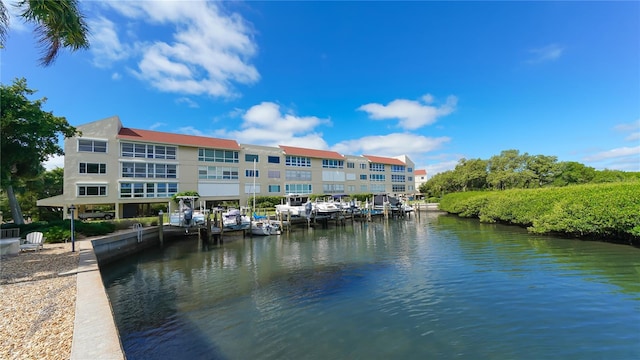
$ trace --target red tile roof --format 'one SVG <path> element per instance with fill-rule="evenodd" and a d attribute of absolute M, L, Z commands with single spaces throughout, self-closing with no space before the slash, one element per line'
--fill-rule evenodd
<path fill-rule="evenodd" d="M 119 132 L 118 138 L 127 140 L 160 143 L 187 146 L 213 148 L 222 149 L 241 150 L 240 145 L 234 140 L 198 136 L 143 130 L 122 127 Z"/>
<path fill-rule="evenodd" d="M 400 165 L 405 166 L 406 164 L 400 160 L 395 158 L 390 158 L 377 156 L 369 155 L 361 155 L 366 158 L 367 158 L 370 162 L 377 163 L 393 165 Z"/>
<path fill-rule="evenodd" d="M 414 174 L 417 175 L 427 175 L 427 173 L 425 169 L 418 169 L 414 171 Z"/>
<path fill-rule="evenodd" d="M 279 145 L 286 155 L 303 156 L 313 158 L 330 159 L 334 159 L 343 160 L 344 156 L 336 152 L 332 151 L 311 149 Z"/>

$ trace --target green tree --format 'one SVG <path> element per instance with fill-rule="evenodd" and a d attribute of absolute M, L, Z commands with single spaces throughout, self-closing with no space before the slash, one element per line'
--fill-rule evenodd
<path fill-rule="evenodd" d="M 562 162 L 558 164 L 558 170 L 552 183 L 557 186 L 563 186 L 577 184 L 585 184 L 591 182 L 596 175 L 596 170 L 593 168 L 577 162 Z"/>
<path fill-rule="evenodd" d="M 24 223 L 23 215 L 14 191 L 14 186 L 20 185 L 22 181 L 32 180 L 38 177 L 44 170 L 41 164 L 53 155 L 64 155 L 63 149 L 59 146 L 59 136 L 70 137 L 78 134 L 76 128 L 68 124 L 67 120 L 63 117 L 54 116 L 52 112 L 42 111 L 42 105 L 46 102 L 46 98 L 31 101 L 28 97 L 37 91 L 28 88 L 25 78 L 15 79 L 12 85 L 0 85 L 0 127 L 1 131 L 0 142 L 0 151 L 2 155 L 0 163 L 0 185 L 6 192 L 12 216 L 15 223 L 20 224 Z"/>
<path fill-rule="evenodd" d="M 487 188 L 487 174 L 488 176 L 487 168 L 488 164 L 486 160 L 476 159 L 471 159 L 469 160 L 462 158 L 454 170 L 455 174 L 462 187 L 461 191 L 476 190 L 481 190 Z"/>
<path fill-rule="evenodd" d="M 536 156 L 530 156 L 525 159 L 526 167 L 527 170 L 531 171 L 532 175 L 532 180 L 536 183 L 529 187 L 542 187 L 552 183 L 558 170 L 557 156 L 534 155 Z"/>
<path fill-rule="evenodd" d="M 518 150 L 503 150 L 500 155 L 496 155 L 490 158 L 488 162 L 489 173 L 487 177 L 487 181 L 491 187 L 498 190 L 502 190 L 522 187 L 526 187 L 532 180 L 534 176 L 532 172 L 526 169 L 526 162 L 528 154 L 521 155 Z"/>
<path fill-rule="evenodd" d="M 39 43 L 43 49 L 43 54 L 40 60 L 41 65 L 48 66 L 54 62 L 61 48 L 67 48 L 73 51 L 89 47 L 88 35 L 89 31 L 83 16 L 79 9 L 77 0 L 21 0 L 13 4 L 19 11 L 19 15 L 26 21 L 34 24 Z M 9 26 L 8 10 L 5 1 L 0 1 L 0 47 L 4 48 Z"/>

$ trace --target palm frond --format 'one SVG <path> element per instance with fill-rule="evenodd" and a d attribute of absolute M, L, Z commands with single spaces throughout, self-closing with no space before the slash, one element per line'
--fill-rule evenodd
<path fill-rule="evenodd" d="M 9 25 L 9 16 L 8 11 L 4 3 L 5 2 L 0 1 L 0 48 L 4 48 L 5 43 Z"/>
<path fill-rule="evenodd" d="M 88 30 L 84 17 L 79 10 L 77 0 L 59 0 L 55 1 L 47 0 L 24 0 L 20 2 L 20 6 L 24 9 L 21 15 L 27 20 L 35 23 L 38 36 L 38 41 L 43 49 L 43 54 L 40 60 L 43 66 L 47 66 L 53 63 L 57 56 L 61 48 L 68 48 L 74 51 L 89 47 L 89 42 L 87 38 Z"/>

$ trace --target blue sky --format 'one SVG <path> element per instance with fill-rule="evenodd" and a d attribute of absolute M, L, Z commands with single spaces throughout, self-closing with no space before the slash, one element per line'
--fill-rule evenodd
<path fill-rule="evenodd" d="M 640 170 L 640 2 L 316 2 L 82 1 L 81 6 L 91 31 L 91 49 L 78 52 L 63 51 L 52 67 L 44 68 L 38 65 L 40 53 L 32 29 L 13 16 L 2 59 L 1 80 L 5 85 L 17 77 L 25 77 L 30 87 L 39 91 L 34 98 L 48 97 L 45 108 L 76 126 L 118 114 L 125 127 L 234 139 L 243 144 L 286 145 L 339 151 L 344 154 L 390 156 L 408 154 L 418 168 L 425 168 L 430 175 L 453 168 L 460 158 L 488 158 L 510 148 L 525 153 L 557 156 L 559 161 L 577 161 L 597 169 Z M 62 165 L 59 159 L 52 159 L 47 167 Z"/>

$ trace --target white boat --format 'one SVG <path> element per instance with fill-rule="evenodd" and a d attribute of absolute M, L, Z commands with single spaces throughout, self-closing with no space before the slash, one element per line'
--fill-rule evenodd
<path fill-rule="evenodd" d="M 277 223 L 273 223 L 268 220 L 255 220 L 251 222 L 251 229 L 252 235 L 263 236 L 276 235 L 280 235 L 280 228 Z"/>
<path fill-rule="evenodd" d="M 169 220 L 169 224 L 173 226 L 183 227 L 188 228 L 204 224 L 206 217 L 206 210 L 201 208 L 199 209 L 195 209 L 195 202 L 198 197 L 190 196 L 179 196 L 179 208 L 170 213 Z"/>
<path fill-rule="evenodd" d="M 230 209 L 223 213 L 222 214 L 222 218 L 223 226 L 225 230 L 242 230 L 249 229 L 251 225 L 251 219 L 247 216 L 242 214 L 240 210 L 236 209 Z"/>
<path fill-rule="evenodd" d="M 312 210 L 314 214 L 322 216 L 323 215 L 331 215 L 340 212 L 341 210 L 337 203 L 330 201 L 319 201 L 317 198 L 312 204 Z"/>
<path fill-rule="evenodd" d="M 276 213 L 284 218 L 288 215 L 292 217 L 300 217 L 307 218 L 311 213 L 312 209 L 312 205 L 309 201 L 309 197 L 307 195 L 293 194 L 286 194 L 285 197 L 285 203 L 276 205 Z"/>
<path fill-rule="evenodd" d="M 414 209 L 411 205 L 402 203 L 404 204 L 401 205 L 402 210 L 406 213 L 409 213 L 414 211 Z"/>

